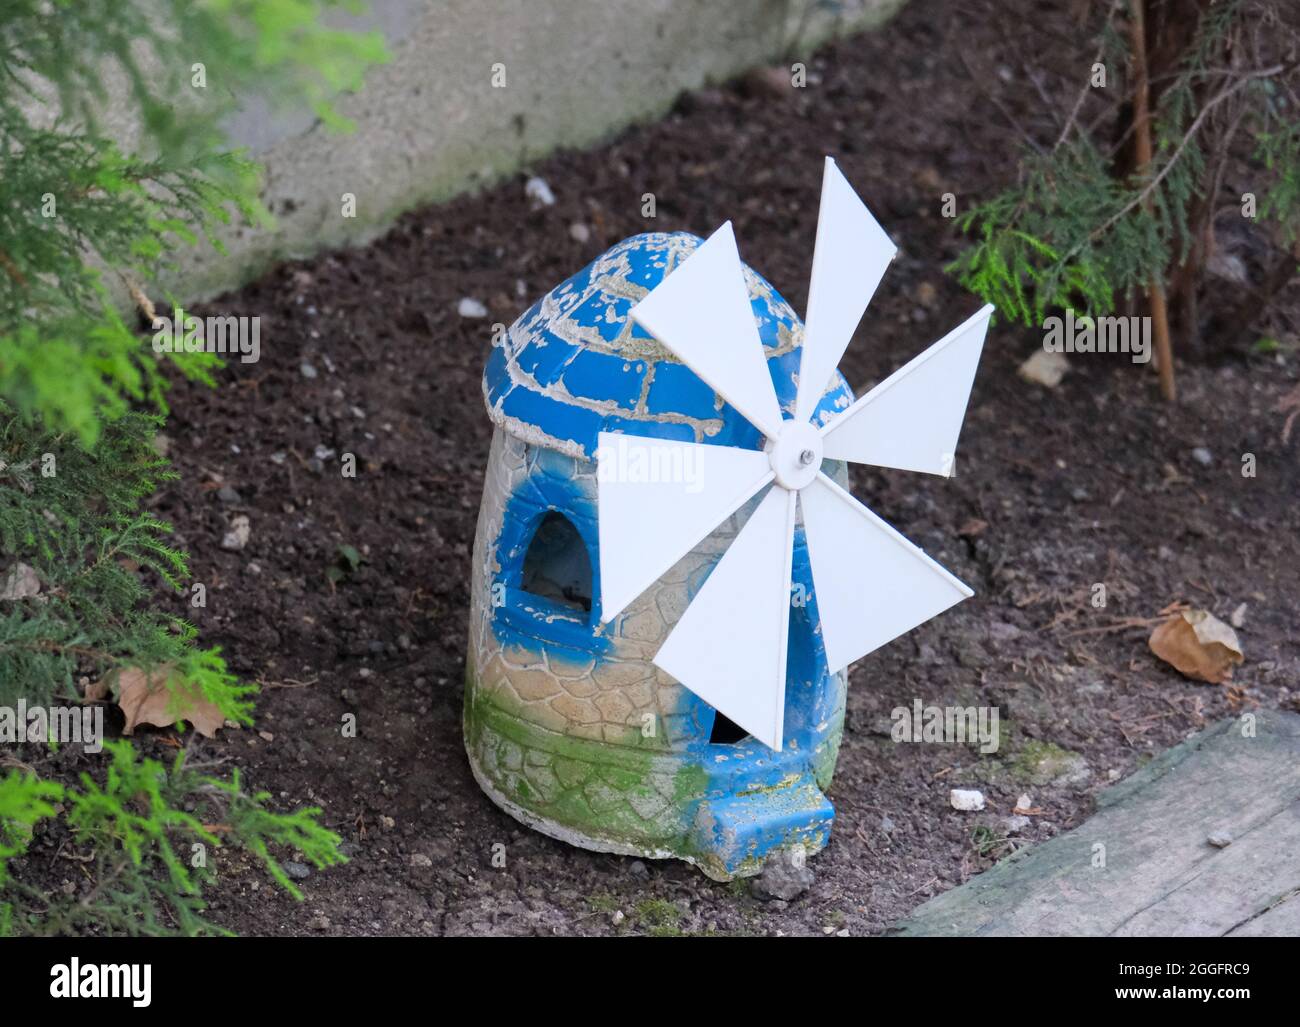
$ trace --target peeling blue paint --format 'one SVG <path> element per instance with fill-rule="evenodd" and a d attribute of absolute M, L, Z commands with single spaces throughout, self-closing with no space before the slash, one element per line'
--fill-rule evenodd
<path fill-rule="evenodd" d="M 587 351 L 577 353 L 567 365 L 561 380 L 571 395 L 597 400 L 609 400 L 629 410 L 635 410 L 646 373 L 646 361 L 630 361 L 616 355 Z"/>
<path fill-rule="evenodd" d="M 564 659 L 580 665 L 616 658 L 625 663 L 636 660 L 622 632 L 626 613 L 605 626 L 600 624 L 599 553 L 594 455 L 600 431 L 757 448 L 762 435 L 698 377 L 628 320 L 629 309 L 700 243 L 696 235 L 642 234 L 621 242 L 529 308 L 490 354 L 483 379 L 488 411 L 501 428 L 526 442 L 526 473 L 507 499 L 499 537 L 489 541 L 502 587 L 489 624 L 498 641 L 525 664 L 531 656 Z M 726 745 L 709 742 L 716 711 L 685 689 L 675 710 L 660 710 L 672 745 L 654 758 L 698 785 L 679 797 L 675 808 L 682 856 L 698 860 L 715 876 L 754 872 L 772 850 L 799 844 L 814 852 L 827 842 L 834 811 L 821 790 L 829 781 L 841 734 L 846 678 L 828 671 L 820 635 L 806 542 L 801 527 L 796 531 L 791 582 L 806 605 L 793 604 L 788 652 L 784 750 L 778 754 L 752 738 Z M 539 524 L 550 510 L 564 514 L 577 530 L 593 568 L 590 615 L 528 593 L 520 587 L 525 555 Z M 750 273 L 751 306 L 782 410 L 793 415 L 803 325 L 790 307 L 763 278 Z M 819 421 L 852 402 L 852 394 L 837 371 L 813 418 Z M 686 586 L 692 598 L 712 569 L 706 566 Z M 558 823 L 581 842 L 591 825 Z M 647 852 L 663 847 L 662 838 L 642 842 Z M 620 764 L 610 745 L 610 774 Z M 528 809 L 525 796 L 505 796 Z"/>
<path fill-rule="evenodd" d="M 741 415 L 627 317 L 631 308 L 702 241 L 690 233 L 649 233 L 625 239 L 531 306 L 494 347 L 485 369 L 484 390 L 490 414 L 501 424 L 529 425 L 587 457 L 594 457 L 598 433 L 613 430 L 651 436 L 756 448 L 762 437 Z M 751 271 L 751 303 L 761 344 L 769 351 L 769 367 L 782 409 L 791 414 L 796 393 L 801 322 L 790 306 L 764 278 Z M 838 371 L 817 410 L 817 416 L 845 407 L 853 396 Z"/>

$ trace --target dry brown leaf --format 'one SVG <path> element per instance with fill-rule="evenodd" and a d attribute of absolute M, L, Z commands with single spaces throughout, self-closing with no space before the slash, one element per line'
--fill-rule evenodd
<path fill-rule="evenodd" d="M 1233 666 L 1243 661 L 1243 654 L 1236 633 L 1232 628 L 1203 609 L 1188 609 L 1175 614 L 1156 627 L 1149 639 L 1149 646 L 1155 655 L 1170 664 L 1187 677 L 1221 685 L 1231 679 Z"/>
<path fill-rule="evenodd" d="M 140 668 L 129 668 L 119 673 L 118 680 L 118 704 L 125 714 L 124 734 L 131 735 L 138 724 L 147 724 L 159 727 L 172 726 L 178 720 L 188 720 L 201 735 L 210 738 L 225 724 L 225 718 L 215 706 L 192 689 L 183 684 L 166 687 L 168 679 L 172 672 L 172 665 L 163 664 L 148 674 Z"/>

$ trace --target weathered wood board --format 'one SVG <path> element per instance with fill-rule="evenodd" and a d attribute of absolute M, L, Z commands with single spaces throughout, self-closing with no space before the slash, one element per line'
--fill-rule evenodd
<path fill-rule="evenodd" d="M 1242 718 L 1221 722 L 1167 752 L 1098 797 L 1099 810 L 1079 827 L 1007 859 L 962 886 L 927 901 L 890 932 L 903 935 L 1146 936 L 1300 936 L 1300 714 L 1258 710 Z M 1234 840 L 1222 849 L 1209 844 L 1208 835 L 1225 830 Z"/>

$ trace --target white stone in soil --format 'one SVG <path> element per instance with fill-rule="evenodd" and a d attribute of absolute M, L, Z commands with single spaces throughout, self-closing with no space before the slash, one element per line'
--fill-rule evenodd
<path fill-rule="evenodd" d="M 548 183 L 540 177 L 534 176 L 526 180 L 525 189 L 526 196 L 543 206 L 555 205 L 556 199 Z"/>
<path fill-rule="evenodd" d="M 951 789 L 950 794 L 950 803 L 953 808 L 960 811 L 979 811 L 985 809 L 985 799 L 981 791 L 972 789 Z"/>
<path fill-rule="evenodd" d="M 238 551 L 244 549 L 251 537 L 251 526 L 248 516 L 240 515 L 232 520 L 230 528 L 225 534 L 221 542 L 221 548 L 230 551 Z"/>

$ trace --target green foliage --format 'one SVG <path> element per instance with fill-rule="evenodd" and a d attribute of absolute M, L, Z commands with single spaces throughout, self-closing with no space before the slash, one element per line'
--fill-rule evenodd
<path fill-rule="evenodd" d="M 634 921 L 651 937 L 673 937 L 682 935 L 680 924 L 684 914 L 676 904 L 666 899 L 654 898 L 647 898 L 638 903 L 633 910 Z"/>
<path fill-rule="evenodd" d="M 330 128 L 349 127 L 331 103 L 338 91 L 358 88 L 365 67 L 386 57 L 381 36 L 326 28 L 321 16 L 332 7 L 359 8 L 330 0 L 0 0 L 0 557 L 0 583 L 36 580 L 40 591 L 0 600 L 0 705 L 81 702 L 78 677 L 113 680 L 124 668 L 167 669 L 161 676 L 173 707 L 199 694 L 235 722 L 251 723 L 253 686 L 236 681 L 216 648 L 200 648 L 193 625 L 150 607 L 156 587 L 183 588 L 190 579 L 186 555 L 166 541 L 171 527 L 142 508 L 160 484 L 175 477 L 152 444 L 162 415 L 169 363 L 189 377 L 212 385 L 217 356 L 183 351 L 161 356 L 118 314 L 112 287 L 119 284 L 141 301 L 138 284 L 171 265 L 177 248 L 214 235 L 232 216 L 263 224 L 270 219 L 258 200 L 259 170 L 244 154 L 227 150 L 221 126 L 245 96 L 259 96 L 287 106 L 307 106 Z M 274 879 L 298 895 L 269 852 L 272 845 L 291 845 L 319 866 L 339 861 L 336 836 L 318 826 L 313 809 L 286 815 L 268 810 L 266 794 L 245 794 L 236 773 L 229 782 L 197 775 L 179 759 L 170 769 L 137 757 L 127 743 L 109 743 L 111 760 L 103 786 L 86 776 L 80 789 L 13 773 L 0 780 L 0 933 L 61 933 L 91 926 L 118 933 L 205 933 L 215 929 L 199 915 L 208 871 L 187 861 L 191 844 L 235 843 L 265 863 Z M 89 894 L 66 902 L 15 879 L 9 863 L 24 852 L 34 824 L 53 815 L 59 798 L 67 812 L 54 823 L 93 853 L 95 883 Z M 103 112 L 113 109 L 115 122 L 139 127 L 138 141 L 129 146 L 109 137 Z"/>
<path fill-rule="evenodd" d="M 0 547 L 7 556 L 33 570 L 41 588 L 39 595 L 0 603 L 0 704 L 12 705 L 20 695 L 33 703 L 80 700 L 76 676 L 103 677 L 113 669 L 173 665 L 173 679 L 195 689 L 234 721 L 249 722 L 252 686 L 238 683 L 216 650 L 198 648 L 194 626 L 148 607 L 150 579 L 179 590 L 189 579 L 186 556 L 165 542 L 170 526 L 139 508 L 141 501 L 174 475 L 151 444 L 159 418 L 132 413 L 106 424 L 93 450 L 64 434 L 30 431 L 0 404 Z"/>
<path fill-rule="evenodd" d="M 326 577 L 332 586 L 356 574 L 360 568 L 365 559 L 355 547 L 349 544 L 342 544 L 337 547 L 334 561 L 326 569 Z"/>
<path fill-rule="evenodd" d="M 210 850 L 242 850 L 262 864 L 272 878 L 297 899 L 302 896 L 271 853 L 272 846 L 290 849 L 320 868 L 346 861 L 338 851 L 339 837 L 318 823 L 319 809 L 307 808 L 284 814 L 268 808 L 268 793 L 246 794 L 236 770 L 229 781 L 206 776 L 187 766 L 183 751 L 169 768 L 150 758 L 141 759 L 127 742 L 105 742 L 109 760 L 102 785 L 86 773 L 79 786 L 64 787 L 15 772 L 0 780 L 0 934 L 71 934 L 92 926 L 107 933 L 136 935 L 228 933 L 204 917 L 203 888 L 214 880 L 213 863 L 229 857 Z M 24 853 L 36 822 L 57 815 L 52 803 L 62 801 L 66 812 L 55 823 L 70 834 L 72 846 L 85 849 L 93 859 L 93 882 L 81 896 L 50 895 L 6 876 L 7 861 Z"/>
<path fill-rule="evenodd" d="M 946 269 L 1006 316 L 1025 325 L 1041 324 L 1049 310 L 1073 308 L 1079 313 L 1095 317 L 1113 312 L 1117 295 L 1129 294 L 1165 267 L 1174 255 L 1174 227 L 1181 222 L 1173 207 L 1186 204 L 1186 197 L 1159 203 L 1150 211 L 1139 201 L 1143 184 L 1124 184 L 1113 178 L 1107 157 L 1087 138 L 1078 138 L 1045 155 L 1027 154 L 1018 185 L 975 207 L 958 220 L 960 230 L 975 235 L 977 240 Z"/>
<path fill-rule="evenodd" d="M 1275 128 L 1259 133 L 1255 156 L 1271 174 L 1271 181 L 1259 204 L 1259 215 L 1277 222 L 1284 244 L 1293 245 L 1300 236 L 1300 122 L 1278 121 Z"/>
<path fill-rule="evenodd" d="M 976 206 L 959 219 L 958 227 L 974 239 L 948 268 L 966 286 L 1013 320 L 1028 326 L 1041 324 L 1050 310 L 1071 308 L 1091 317 L 1112 314 L 1117 298 L 1144 288 L 1189 258 L 1199 228 L 1191 223 L 1194 210 L 1216 184 L 1214 168 L 1241 118 L 1228 129 L 1207 116 L 1214 107 L 1242 101 L 1260 140 L 1255 155 L 1273 177 L 1260 212 L 1288 225 L 1293 242 L 1300 203 L 1300 126 L 1277 124 L 1285 108 L 1273 81 L 1288 66 L 1279 64 L 1270 72 L 1226 72 L 1224 54 L 1239 23 L 1252 17 L 1247 0 L 1226 0 L 1209 8 L 1171 78 L 1161 80 L 1158 106 L 1152 113 L 1152 163 L 1145 173 L 1122 180 L 1115 175 L 1113 148 L 1102 148 L 1078 117 L 1086 92 L 1053 149 L 1025 154 L 1018 183 Z M 1124 65 L 1129 46 L 1109 16 L 1100 30 L 1098 55 L 1111 70 Z M 1129 100 L 1131 93 L 1111 82 L 1112 97 Z"/>
<path fill-rule="evenodd" d="M 158 360 L 114 313 L 100 269 L 107 267 L 131 285 L 172 264 L 171 253 L 229 221 L 232 212 L 256 222 L 269 220 L 257 199 L 258 169 L 243 154 L 226 151 L 220 126 L 244 95 L 256 93 L 286 105 L 306 103 L 329 127 L 349 127 L 330 102 L 340 90 L 358 88 L 364 68 L 386 57 L 381 36 L 329 29 L 319 22 L 329 0 L 48 0 L 6 0 L 0 12 L 0 178 L 11 201 L 0 205 L 0 393 L 20 415 L 93 443 L 100 425 L 141 400 L 162 411 L 165 379 Z M 102 132 L 102 112 L 111 102 L 118 117 L 135 116 L 144 130 L 140 154 L 127 154 Z M 206 380 L 219 361 L 210 353 L 176 353 L 168 358 L 186 374 Z"/>
<path fill-rule="evenodd" d="M 43 781 L 26 771 L 10 770 L 0 788 L 0 887 L 6 881 L 6 860 L 23 852 L 31 836 L 32 829 L 38 821 L 55 814 L 55 809 L 50 803 L 59 801 L 63 793 L 61 786 L 55 783 Z"/>
<path fill-rule="evenodd" d="M 186 219 L 205 227 L 228 219 L 227 202 L 252 217 L 255 182 L 251 165 L 230 154 L 206 159 L 179 156 L 146 161 L 124 158 L 110 141 L 83 136 L 66 138 L 36 128 L 0 109 L 0 173 L 11 195 L 29 200 L 0 206 L 0 373 L 0 392 L 30 424 L 38 419 L 51 429 L 69 431 L 88 444 L 93 443 L 102 420 L 121 416 L 134 401 L 164 410 L 162 363 L 117 314 L 96 264 L 110 267 L 133 283 L 165 264 L 171 248 L 194 241 Z M 213 353 L 177 353 L 169 358 L 188 376 L 208 381 L 219 361 Z"/>
<path fill-rule="evenodd" d="M 1027 156 L 1020 185 L 970 210 L 959 221 L 960 228 L 977 236 L 976 242 L 948 267 L 970 289 L 995 305 L 1003 315 L 1027 325 L 1040 324 L 1049 309 L 1073 307 L 1084 314 L 1097 315 L 1111 311 L 1117 293 L 1128 291 L 1143 280 L 1151 266 L 1163 263 L 1168 253 L 1156 218 L 1131 201 L 1131 193 L 1112 178 L 1104 156 L 1085 139 L 1043 156 Z M 1111 225 L 1099 234 L 1098 226 Z"/>
<path fill-rule="evenodd" d="M 6 936 L 11 932 L 13 908 L 4 898 L 5 887 L 9 879 L 8 864 L 10 859 L 24 854 L 31 839 L 34 827 L 41 820 L 56 815 L 54 804 L 62 798 L 63 790 L 57 783 L 42 781 L 34 775 L 23 771 L 11 770 L 4 778 L 0 778 L 0 937 Z"/>

